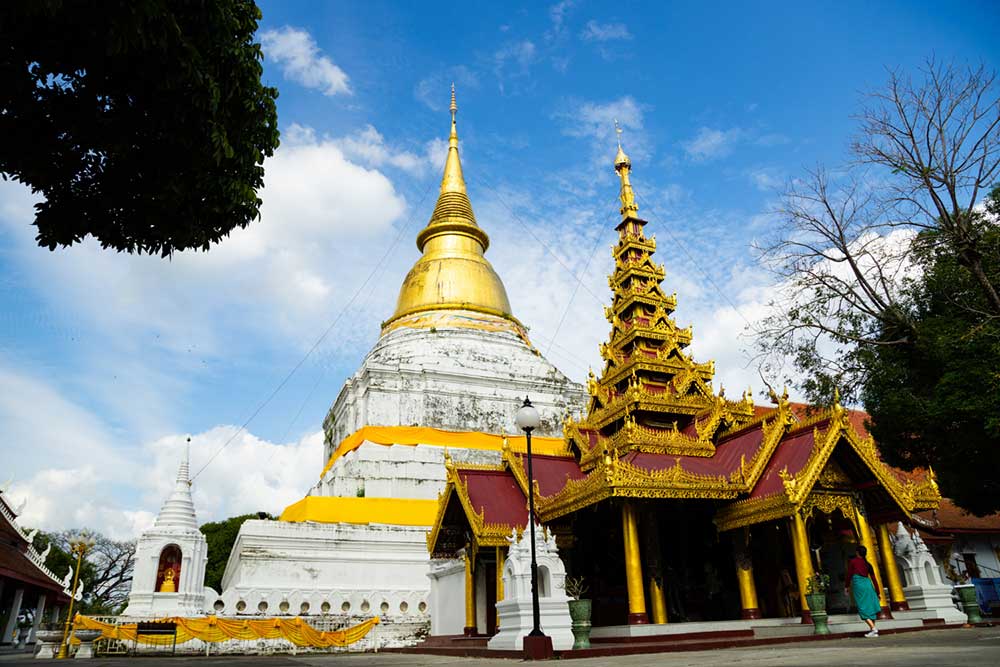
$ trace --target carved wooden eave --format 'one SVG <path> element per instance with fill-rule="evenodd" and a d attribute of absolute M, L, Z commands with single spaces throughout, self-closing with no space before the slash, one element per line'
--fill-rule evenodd
<path fill-rule="evenodd" d="M 484 464 L 465 464 L 457 465 L 447 457 L 446 462 L 446 484 L 438 499 L 438 511 L 433 525 L 427 535 L 428 552 L 432 555 L 436 553 L 437 544 L 446 516 L 452 498 L 457 498 L 462 509 L 472 537 L 472 546 L 476 549 L 508 546 L 507 538 L 513 530 L 521 531 L 524 526 L 518 526 L 485 522 L 485 510 L 475 508 L 470 497 L 467 484 L 461 477 L 459 470 L 484 470 L 502 472 L 508 469 L 506 462 L 498 465 Z M 505 450 L 505 456 L 509 456 L 509 450 Z"/>
<path fill-rule="evenodd" d="M 814 432 L 812 450 L 804 466 L 795 474 L 788 473 L 787 468 L 779 471 L 784 490 L 764 497 L 740 500 L 720 509 L 713 520 L 719 530 L 723 531 L 792 516 L 796 512 L 807 514 L 822 501 L 826 510 L 844 501 L 831 496 L 849 496 L 857 492 L 852 489 L 838 492 L 816 487 L 824 474 L 829 475 L 833 451 L 843 442 L 855 452 L 880 488 L 884 490 L 902 515 L 907 517 L 915 511 L 936 508 L 941 498 L 933 474 L 929 473 L 922 483 L 900 479 L 890 467 L 881 461 L 874 440 L 870 437 L 861 437 L 850 423 L 848 411 L 838 405 L 797 425 L 786 434 L 788 438 L 811 428 Z"/>
<path fill-rule="evenodd" d="M 783 401 L 777 410 L 756 422 L 756 427 L 762 430 L 762 442 L 749 461 L 742 457 L 738 467 L 726 475 L 697 474 L 685 469 L 681 457 L 677 458 L 673 466 L 659 470 L 650 470 L 636 466 L 621 458 L 618 452 L 608 446 L 611 438 L 600 439 L 597 446 L 589 450 L 585 457 L 590 466 L 588 474 L 584 479 L 568 480 L 558 493 L 548 496 L 539 496 L 535 503 L 542 521 L 549 521 L 610 498 L 683 499 L 733 499 L 750 492 L 759 480 L 779 443 L 794 422 L 787 401 Z M 583 438 L 575 424 L 567 424 L 567 432 Z M 737 436 L 749 429 L 734 432 Z"/>

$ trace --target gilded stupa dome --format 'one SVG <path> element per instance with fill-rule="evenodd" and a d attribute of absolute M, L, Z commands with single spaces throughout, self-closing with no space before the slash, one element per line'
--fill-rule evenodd
<path fill-rule="evenodd" d="M 452 87 L 451 114 L 451 127 L 448 152 L 438 199 L 428 224 L 417 236 L 417 246 L 422 255 L 408 273 L 402 284 L 393 316 L 383 324 L 387 327 L 402 318 L 418 313 L 439 310 L 464 310 L 513 320 L 506 291 L 498 275 L 484 255 L 489 245 L 488 234 L 477 224 L 468 195 L 459 156 L 456 122 L 457 105 Z"/>

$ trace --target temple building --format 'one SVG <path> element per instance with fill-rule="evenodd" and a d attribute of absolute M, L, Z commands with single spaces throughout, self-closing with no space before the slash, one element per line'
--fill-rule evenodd
<path fill-rule="evenodd" d="M 524 395 L 531 395 L 543 418 L 535 442 L 536 451 L 559 453 L 566 449 L 560 433 L 565 415 L 585 404 L 585 388 L 570 380 L 538 352 L 511 308 L 503 283 L 485 256 L 490 238 L 476 220 L 463 177 L 456 120 L 457 107 L 452 90 L 449 146 L 439 195 L 429 221 L 415 239 L 421 255 L 402 282 L 395 312 L 383 323 L 378 341 L 343 387 L 324 422 L 325 460 L 315 485 L 304 498 L 285 509 L 278 521 L 252 520 L 243 523 L 223 576 L 223 591 L 204 604 L 220 614 L 330 614 L 346 616 L 380 614 L 385 620 L 379 634 L 385 638 L 393 625 L 402 637 L 427 631 L 430 617 L 426 534 L 435 520 L 439 494 L 446 484 L 445 458 L 480 465 L 499 465 L 505 444 L 516 452 L 525 451 L 524 435 L 514 436 L 514 411 Z"/>
<path fill-rule="evenodd" d="M 0 633 L 0 646 L 15 644 L 22 638 L 29 643 L 35 643 L 35 635 L 43 622 L 58 622 L 61 610 L 69 604 L 72 569 L 63 577 L 59 577 L 44 564 L 51 548 L 51 543 L 40 552 L 36 548 L 34 542 L 39 530 L 27 530 L 18 523 L 17 518 L 22 512 L 26 500 L 17 507 L 11 505 L 4 489 L 0 489 Z M 27 621 L 31 623 L 26 633 L 18 626 Z"/>
<path fill-rule="evenodd" d="M 646 236 L 630 181 L 631 161 L 619 145 L 613 164 L 620 180 L 620 219 L 609 284 L 613 295 L 605 314 L 612 331 L 600 350 L 604 365 L 599 377 L 589 377 L 585 414 L 565 420 L 562 445 L 534 456 L 535 499 L 539 521 L 555 536 L 568 574 L 584 577 L 589 586 L 596 637 L 599 627 L 703 621 L 792 617 L 808 624 L 810 613 L 805 595 L 811 575 L 819 568 L 831 575 L 830 612 L 846 612 L 851 604 L 842 594 L 845 564 L 857 544 L 864 544 L 877 571 L 884 618 L 908 607 L 890 536 L 915 513 L 936 508 L 941 498 L 932 472 L 905 475 L 881 462 L 874 440 L 859 429 L 853 413 L 834 400 L 831 408 L 806 412 L 772 392 L 772 407 L 755 406 L 749 391 L 732 400 L 713 388 L 714 363 L 695 361 L 687 351 L 693 331 L 678 326 L 673 317 L 678 299 L 663 288 L 665 269 L 653 261 L 657 240 Z M 447 463 L 447 482 L 427 544 L 434 561 L 466 567 L 465 607 L 439 623 L 450 632 L 461 623 L 467 634 L 491 634 L 496 631 L 495 601 L 503 598 L 502 570 L 511 532 L 525 529 L 528 481 L 524 454 L 510 446 L 497 464 Z"/>

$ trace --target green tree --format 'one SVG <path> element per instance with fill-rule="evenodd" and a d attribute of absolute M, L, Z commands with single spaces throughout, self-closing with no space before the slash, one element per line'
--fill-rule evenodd
<path fill-rule="evenodd" d="M 168 254 L 189 248 L 206 250 L 236 227 L 244 227 L 259 217 L 263 162 L 277 147 L 276 89 L 262 85 L 261 47 L 253 39 L 261 14 L 253 0 L 9 0 L 0 4 L 0 137 L 0 174 L 24 183 L 45 198 L 36 207 L 37 243 L 50 249 L 71 245 L 92 234 L 104 247 L 129 252 Z"/>
<path fill-rule="evenodd" d="M 69 530 L 51 533 L 40 533 L 35 539 L 34 546 L 40 553 L 52 544 L 44 564 L 55 574 L 63 578 L 76 567 L 76 558 L 70 553 L 70 541 L 83 532 L 87 532 L 95 538 L 94 546 L 88 550 L 81 564 L 80 581 L 82 585 L 83 597 L 77 608 L 81 613 L 98 615 L 119 614 L 126 606 L 131 584 L 134 565 L 136 540 L 118 541 L 91 531 Z"/>
<path fill-rule="evenodd" d="M 976 501 L 968 491 L 968 480 L 983 480 L 981 472 L 996 450 L 995 414 L 989 405 L 998 395 L 989 371 L 998 367 L 990 346 L 1000 314 L 1000 275 L 996 270 L 996 229 L 1000 194 L 985 195 L 1000 178 L 1000 96 L 995 73 L 980 67 L 943 66 L 931 61 L 915 76 L 893 70 L 885 87 L 870 94 L 858 116 L 858 131 L 852 146 L 852 162 L 834 171 L 820 167 L 789 183 L 777 213 L 781 223 L 774 238 L 761 244 L 761 258 L 779 279 L 778 297 L 771 304 L 771 314 L 756 326 L 762 376 L 779 377 L 800 387 L 814 404 L 829 404 L 838 388 L 847 403 L 863 401 L 872 414 L 874 433 L 889 460 L 906 468 L 932 464 L 942 477 L 942 491 L 976 513 L 1000 508 L 1000 495 L 992 491 Z"/>
<path fill-rule="evenodd" d="M 205 585 L 221 593 L 222 588 L 222 579 L 229 556 L 234 545 L 241 526 L 248 519 L 276 519 L 272 515 L 262 512 L 237 516 L 215 522 L 204 523 L 200 528 L 206 538 L 208 554 L 208 560 L 206 568 Z"/>
<path fill-rule="evenodd" d="M 979 516 L 1000 510 L 1000 363 L 1000 317 L 992 314 L 986 297 L 979 287 L 979 279 L 964 266 L 961 255 L 933 237 L 934 232 L 926 232 L 916 239 L 914 256 L 922 272 L 908 289 L 912 328 L 910 345 L 865 347 L 860 357 L 867 373 L 861 396 L 871 419 L 870 429 L 888 463 L 906 468 L 934 466 L 942 488 L 957 504 Z M 994 224 L 985 230 L 980 240 L 982 272 L 987 279 L 1000 285 L 1000 226 Z M 1000 187 L 993 190 L 988 203 L 994 215 L 1000 216 Z M 898 333 L 885 331 L 887 339 Z"/>

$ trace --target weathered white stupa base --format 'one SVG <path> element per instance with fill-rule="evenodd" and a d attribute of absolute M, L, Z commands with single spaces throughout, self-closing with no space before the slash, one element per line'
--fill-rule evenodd
<path fill-rule="evenodd" d="M 966 615 L 956 608 L 952 596 L 953 587 L 946 585 L 923 585 L 919 586 L 909 586 L 902 588 L 910 610 L 932 612 L 933 615 L 924 617 L 942 619 L 949 623 L 964 623 L 967 619 Z"/>
<path fill-rule="evenodd" d="M 394 323 L 365 358 L 357 372 L 347 380 L 324 422 L 327 459 L 342 440 L 364 426 L 420 426 L 456 431 L 474 431 L 499 434 L 516 432 L 513 415 L 525 396 L 529 396 L 542 418 L 535 435 L 561 437 L 563 419 L 567 412 L 581 410 L 587 397 L 583 386 L 571 381 L 529 344 L 522 329 L 509 320 L 466 310 L 419 313 Z"/>
<path fill-rule="evenodd" d="M 490 650 L 523 650 L 523 639 L 533 630 L 533 609 L 531 589 L 531 569 L 530 536 L 525 533 L 520 540 L 514 535 L 508 537 L 510 547 L 503 574 L 505 599 L 496 604 L 500 630 L 487 644 Z M 569 599 L 564 592 L 565 568 L 558 554 L 554 534 L 545 535 L 540 525 L 535 525 L 536 557 L 538 572 L 538 590 L 541 630 L 552 639 L 552 645 L 554 650 L 570 650 L 574 642 L 568 605 Z"/>
<path fill-rule="evenodd" d="M 229 616 L 258 616 L 352 614 L 361 619 L 385 615 L 387 621 L 406 625 L 405 636 L 393 637 L 392 642 L 414 641 L 429 629 L 426 528 L 413 526 L 295 523 L 277 521 L 251 520 L 244 523 L 236 540 L 223 581 L 223 593 L 208 606 L 217 614 Z M 380 634 L 389 637 L 390 631 L 380 626 Z"/>

